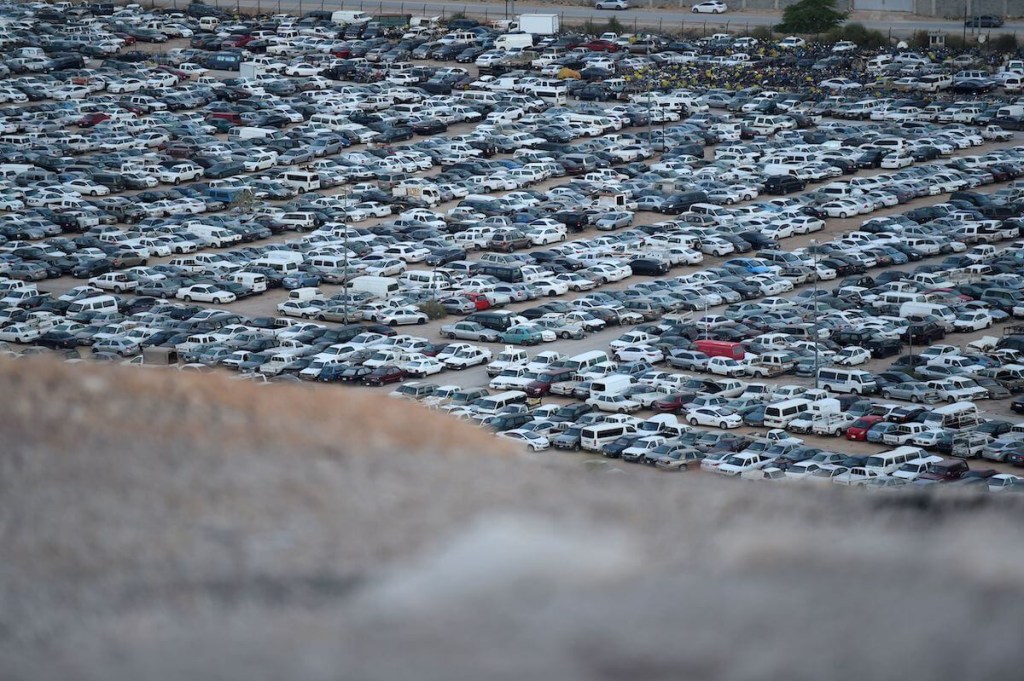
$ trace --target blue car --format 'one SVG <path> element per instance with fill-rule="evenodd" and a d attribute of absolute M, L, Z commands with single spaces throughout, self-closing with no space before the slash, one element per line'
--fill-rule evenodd
<path fill-rule="evenodd" d="M 315 287 L 321 284 L 321 278 L 317 275 L 304 272 L 286 276 L 282 282 L 283 289 L 294 289 L 308 287 Z"/>
<path fill-rule="evenodd" d="M 770 271 L 768 267 L 757 263 L 747 258 L 735 258 L 725 261 L 724 265 L 729 266 L 733 266 L 742 268 L 752 274 L 766 273 Z"/>

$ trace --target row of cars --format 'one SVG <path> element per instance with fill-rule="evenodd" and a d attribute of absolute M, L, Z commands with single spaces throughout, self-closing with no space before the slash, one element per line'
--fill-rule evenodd
<path fill-rule="evenodd" d="M 699 469 L 737 478 L 895 488 L 913 483 L 914 488 L 942 483 L 988 488 L 992 491 L 1022 491 L 1020 476 L 991 469 L 973 469 L 962 457 L 980 448 L 987 457 L 1024 466 L 1024 424 L 993 420 L 977 423 L 977 412 L 965 403 L 956 410 L 913 408 L 875 403 L 865 399 L 836 399 L 825 391 L 780 387 L 777 392 L 760 392 L 752 385 L 747 390 L 791 429 L 771 429 L 759 436 L 706 428 L 701 416 L 715 407 L 695 407 L 682 419 L 663 414 L 644 418 L 633 415 L 603 413 L 590 403 L 550 404 L 529 407 L 522 392 L 492 393 L 424 382 L 410 382 L 390 393 L 393 397 L 419 400 L 424 404 L 493 429 L 501 437 L 540 451 L 553 447 L 562 450 L 586 450 L 633 463 L 644 463 L 665 471 Z M 897 431 L 883 441 L 889 448 L 872 455 L 849 455 L 810 445 L 794 434 L 802 415 L 785 417 L 794 406 L 821 407 L 842 402 L 842 416 L 863 428 L 862 422 L 889 423 Z M 944 424 L 953 426 L 953 416 L 962 428 L 973 418 L 972 428 L 952 437 L 925 441 L 924 447 L 903 436 L 899 429 L 913 430 L 914 423 L 925 422 L 935 432 L 941 432 Z M 638 387 L 655 388 L 650 376 L 641 376 Z M 551 364 L 539 356 L 537 364 Z"/>

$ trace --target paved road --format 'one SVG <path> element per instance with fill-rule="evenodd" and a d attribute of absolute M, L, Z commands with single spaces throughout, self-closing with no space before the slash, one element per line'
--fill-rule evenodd
<path fill-rule="evenodd" d="M 321 0 L 207 0 L 211 4 L 225 8 L 237 7 L 244 11 L 301 13 L 316 10 L 358 9 L 372 14 L 397 13 L 430 16 L 449 16 L 460 12 L 475 18 L 500 19 L 515 13 L 558 13 L 564 24 L 581 24 L 589 20 L 602 24 L 613 17 L 626 26 L 656 28 L 668 32 L 678 32 L 687 28 L 700 30 L 724 27 L 735 32 L 741 32 L 760 26 L 773 25 L 780 20 L 781 12 L 729 12 L 723 15 L 691 14 L 688 1 L 682 9 L 649 8 L 614 12 L 596 10 L 589 6 L 503 2 L 405 2 L 401 0 L 351 0 L 347 2 L 328 2 Z M 886 17 L 879 12 L 863 15 L 855 14 L 853 18 L 871 29 L 877 29 L 897 35 L 907 35 L 919 30 L 938 30 L 961 32 L 965 29 L 962 20 L 931 19 L 898 13 Z M 991 30 L 991 34 L 1012 33 L 1024 29 L 1024 22 L 1016 21 Z M 155 4 L 167 6 L 185 6 L 187 0 L 160 0 Z"/>

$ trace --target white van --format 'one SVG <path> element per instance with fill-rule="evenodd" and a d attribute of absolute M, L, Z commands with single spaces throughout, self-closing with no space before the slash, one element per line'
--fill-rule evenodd
<path fill-rule="evenodd" d="M 401 291 L 401 286 L 395 278 L 366 275 L 353 278 L 347 285 L 353 292 L 360 291 L 368 293 L 379 299 L 385 300 L 397 294 Z"/>
<path fill-rule="evenodd" d="M 864 464 L 865 468 L 880 475 L 889 475 L 897 471 L 903 465 L 920 458 L 926 457 L 927 453 L 920 448 L 911 446 L 902 446 L 891 450 L 870 456 Z"/>
<path fill-rule="evenodd" d="M 400 282 L 406 286 L 414 288 L 435 291 L 441 291 L 450 289 L 452 285 L 450 278 L 443 272 L 424 270 L 409 270 L 400 276 Z"/>
<path fill-rule="evenodd" d="M 624 393 L 628 388 L 634 384 L 634 377 L 624 374 L 610 374 L 592 382 L 590 388 L 590 397 L 610 395 L 619 395 Z"/>
<path fill-rule="evenodd" d="M 571 370 L 576 374 L 584 372 L 599 364 L 608 362 L 609 358 L 607 352 L 595 350 L 574 356 L 565 361 L 564 367 Z"/>
<path fill-rule="evenodd" d="M 321 187 L 320 177 L 316 172 L 300 170 L 293 170 L 285 173 L 280 176 L 281 182 L 296 189 L 299 194 L 320 189 Z"/>
<path fill-rule="evenodd" d="M 277 254 L 268 254 L 254 260 L 252 264 L 259 267 L 265 267 L 273 270 L 285 276 L 291 275 L 296 273 L 300 270 L 301 259 L 298 263 L 294 259 L 287 258 Z"/>
<path fill-rule="evenodd" d="M 465 90 L 452 93 L 458 98 L 463 99 L 471 102 L 495 106 L 500 102 L 497 94 L 493 92 L 474 90 Z"/>
<path fill-rule="evenodd" d="M 603 446 L 612 442 L 623 435 L 635 433 L 637 430 L 636 426 L 630 423 L 602 423 L 582 428 L 580 445 L 583 450 L 592 451 L 600 451 Z"/>
<path fill-rule="evenodd" d="M 304 302 L 312 300 L 323 299 L 324 297 L 323 293 L 318 287 L 303 287 L 289 291 L 288 299 L 292 301 Z"/>
<path fill-rule="evenodd" d="M 527 398 L 526 392 L 514 390 L 500 393 L 480 398 L 472 403 L 474 414 L 484 416 L 494 415 L 504 408 L 514 404 L 525 403 Z"/>
<path fill-rule="evenodd" d="M 268 290 L 268 282 L 266 276 L 262 274 L 250 272 L 237 272 L 230 275 L 230 280 L 247 287 L 254 293 L 262 293 Z"/>
<path fill-rule="evenodd" d="M 818 383 L 821 388 L 832 392 L 849 393 L 857 395 L 874 393 L 879 388 L 873 376 L 866 371 L 851 369 L 843 369 L 835 367 L 825 367 L 818 370 Z"/>
<path fill-rule="evenodd" d="M 248 126 L 239 126 L 231 129 L 228 134 L 230 138 L 235 140 L 260 139 L 272 138 L 276 135 L 277 130 L 270 128 L 264 128 Z"/>
<path fill-rule="evenodd" d="M 495 48 L 502 50 L 507 50 L 513 48 L 518 48 L 523 49 L 533 47 L 533 36 L 528 33 L 513 33 L 498 36 L 495 40 L 494 44 Z"/>
<path fill-rule="evenodd" d="M 886 291 L 878 296 L 877 301 L 886 305 L 897 305 L 901 306 L 907 303 L 927 303 L 927 298 L 925 294 L 912 292 L 900 291 Z"/>
<path fill-rule="evenodd" d="M 69 306 L 66 313 L 67 318 L 73 321 L 87 321 L 98 314 L 109 313 L 116 313 L 118 309 L 117 299 L 110 295 L 100 295 L 72 302 Z"/>
<path fill-rule="evenodd" d="M 903 318 L 916 317 L 922 317 L 928 315 L 934 315 L 940 318 L 945 322 L 944 326 L 948 325 L 947 330 L 951 329 L 956 319 L 956 314 L 950 308 L 945 305 L 925 302 L 906 302 L 900 305 L 899 316 Z"/>
<path fill-rule="evenodd" d="M 332 12 L 331 17 L 331 22 L 340 25 L 364 23 L 368 23 L 372 20 L 371 16 L 365 12 L 361 11 L 346 11 L 342 10 Z"/>
<path fill-rule="evenodd" d="M 973 402 L 956 402 L 951 404 L 939 407 L 926 414 L 923 423 L 926 425 L 938 428 L 962 428 L 976 425 L 980 419 L 979 411 Z"/>
<path fill-rule="evenodd" d="M 194 235 L 202 239 L 208 244 L 216 248 L 223 248 L 232 245 L 241 241 L 241 235 L 221 227 L 206 225 L 193 226 L 188 229 L 189 233 Z"/>
<path fill-rule="evenodd" d="M 795 419 L 806 413 L 811 409 L 811 400 L 796 398 L 769 405 L 765 408 L 764 422 L 764 426 L 768 428 L 785 428 Z"/>

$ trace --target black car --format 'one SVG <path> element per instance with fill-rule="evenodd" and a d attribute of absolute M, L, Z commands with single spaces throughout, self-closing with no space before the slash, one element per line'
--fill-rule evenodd
<path fill-rule="evenodd" d="M 95 258 L 84 262 L 73 268 L 72 275 L 76 278 L 89 278 L 110 272 L 113 268 L 113 261 L 108 258 Z"/>
<path fill-rule="evenodd" d="M 1004 21 L 1002 17 L 994 15 L 979 15 L 970 17 L 965 20 L 965 27 L 982 28 L 995 28 L 1003 26 Z"/>
<path fill-rule="evenodd" d="M 420 121 L 414 123 L 410 126 L 412 131 L 421 135 L 429 135 L 446 132 L 449 126 L 442 121 L 435 119 Z"/>
<path fill-rule="evenodd" d="M 628 263 L 634 275 L 658 276 L 666 274 L 669 270 L 669 266 L 666 262 L 653 258 L 637 258 Z"/>
<path fill-rule="evenodd" d="M 872 338 L 862 345 L 864 348 L 869 350 L 874 358 L 881 358 L 899 355 L 903 349 L 903 344 L 899 339 L 883 338 Z"/>
<path fill-rule="evenodd" d="M 806 187 L 806 181 L 800 179 L 789 175 L 770 176 L 764 183 L 764 191 L 769 194 L 776 195 L 784 195 L 799 191 L 803 191 Z"/>
<path fill-rule="evenodd" d="M 909 325 L 907 329 L 903 334 L 903 338 L 916 345 L 930 344 L 945 337 L 945 330 L 937 324 L 932 322 L 916 322 Z"/>

